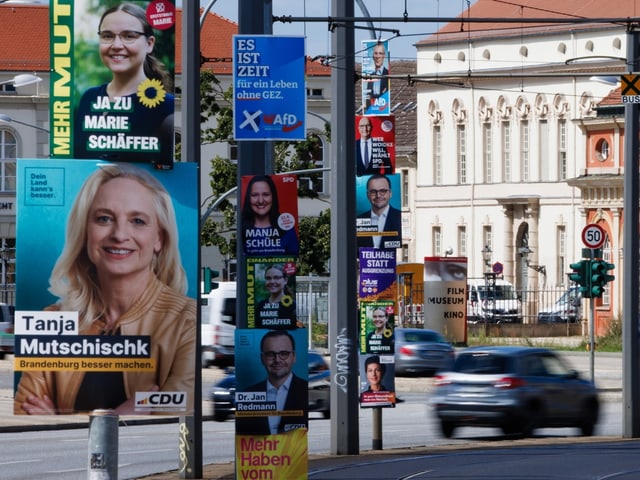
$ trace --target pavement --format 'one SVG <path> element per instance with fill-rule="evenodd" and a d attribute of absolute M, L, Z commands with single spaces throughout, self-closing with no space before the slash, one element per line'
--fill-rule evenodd
<path fill-rule="evenodd" d="M 586 378 L 591 378 L 593 360 L 593 375 L 603 401 L 619 400 L 622 395 L 622 353 L 601 353 L 596 351 L 593 358 L 589 352 L 562 352 L 563 357 L 567 360 L 571 367 L 577 370 Z M 0 432 L 30 431 L 60 429 L 83 428 L 88 427 L 89 415 L 21 416 L 13 415 L 13 387 L 0 382 Z M 457 446 L 420 447 L 404 449 L 390 449 L 382 451 L 361 451 L 358 456 L 348 455 L 333 456 L 329 455 L 309 455 L 309 471 L 337 465 L 361 461 L 363 455 L 381 455 L 386 458 L 396 458 L 408 455 L 426 454 L 441 451 L 448 448 L 462 448 Z M 421 377 L 396 377 L 396 391 L 400 397 L 402 392 L 424 392 L 432 386 L 433 379 Z M 202 479 L 221 480 L 234 480 L 234 462 L 224 464 L 203 465 Z M 148 423 L 169 422 L 177 422 L 177 417 L 150 418 L 151 417 L 127 417 L 126 421 L 128 425 Z M 146 480 L 171 480 L 180 478 L 176 470 L 163 473 L 140 477 Z M 203 383 L 222 377 L 224 373 L 218 368 L 203 369 Z M 8 354 L 0 363 L 0 372 L 13 371 L 13 358 Z M 209 400 L 203 399 L 203 420 L 209 419 L 208 415 L 211 411 Z"/>

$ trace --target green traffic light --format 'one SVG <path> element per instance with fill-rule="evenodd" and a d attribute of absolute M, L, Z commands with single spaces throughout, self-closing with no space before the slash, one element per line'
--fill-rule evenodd
<path fill-rule="evenodd" d="M 592 260 L 590 264 L 591 293 L 593 297 L 601 297 L 604 291 L 604 289 L 607 283 L 615 279 L 614 275 L 609 275 L 607 272 L 616 266 L 603 260 Z"/>

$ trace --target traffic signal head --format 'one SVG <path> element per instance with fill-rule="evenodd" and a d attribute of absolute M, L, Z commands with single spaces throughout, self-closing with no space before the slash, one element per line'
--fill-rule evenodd
<path fill-rule="evenodd" d="M 219 277 L 219 271 L 210 269 L 209 267 L 202 267 L 202 275 L 203 293 L 207 294 L 212 290 L 218 288 L 218 283 L 213 281 L 213 279 Z"/>
<path fill-rule="evenodd" d="M 591 292 L 589 264 L 589 260 L 582 260 L 579 262 L 570 264 L 570 268 L 572 269 L 572 273 L 568 273 L 569 280 L 579 285 L 580 287 L 579 289 L 581 293 L 583 298 L 591 298 Z"/>
<path fill-rule="evenodd" d="M 590 263 L 591 291 L 592 297 L 601 297 L 607 283 L 615 279 L 613 275 L 608 274 L 607 272 L 615 268 L 615 265 L 602 260 L 595 260 Z"/>

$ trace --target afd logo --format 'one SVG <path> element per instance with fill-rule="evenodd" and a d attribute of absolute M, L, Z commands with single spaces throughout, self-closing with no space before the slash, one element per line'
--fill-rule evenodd
<path fill-rule="evenodd" d="M 186 392 L 136 392 L 135 399 L 135 409 L 153 409 L 157 408 L 183 410 L 187 407 L 187 396 Z"/>
<path fill-rule="evenodd" d="M 268 125 L 281 126 L 283 132 L 289 132 L 294 130 L 302 126 L 303 122 L 300 120 L 298 120 L 296 115 L 288 113 L 283 114 L 264 114 L 263 117 L 264 122 Z"/>

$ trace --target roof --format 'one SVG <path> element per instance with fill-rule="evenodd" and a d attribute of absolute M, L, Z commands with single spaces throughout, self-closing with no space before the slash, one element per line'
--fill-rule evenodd
<path fill-rule="evenodd" d="M 566 0 L 562 2 L 551 0 L 479 0 L 458 16 L 462 21 L 448 23 L 439 29 L 437 33 L 416 43 L 416 47 L 430 45 L 438 42 L 459 41 L 470 38 L 523 36 L 571 30 L 593 29 L 595 24 L 606 27 L 602 22 L 596 22 L 596 19 L 604 19 L 636 17 L 640 15 L 640 0 L 618 0 L 610 2 L 599 0 Z M 579 19 L 581 23 L 552 24 L 548 23 L 519 23 L 516 19 L 552 19 L 565 19 L 569 21 Z M 478 22 L 464 22 L 464 18 L 479 19 L 515 19 L 516 23 Z M 584 19 L 594 19 L 593 23 L 584 21 Z"/>
<path fill-rule="evenodd" d="M 18 4 L 5 4 L 0 6 L 0 45 L 12 47 L 0 49 L 0 71 L 21 71 L 48 72 L 50 63 L 50 29 L 48 5 Z M 238 24 L 217 14 L 208 12 L 202 27 L 200 38 L 201 55 L 209 60 L 201 66 L 219 75 L 232 75 L 232 36 L 238 33 Z M 176 9 L 176 74 L 182 73 L 182 9 Z M 332 70 L 318 62 L 307 62 L 307 74 L 316 76 L 320 75 L 329 76 Z M 25 25 L 29 26 L 27 35 L 25 35 Z"/>

